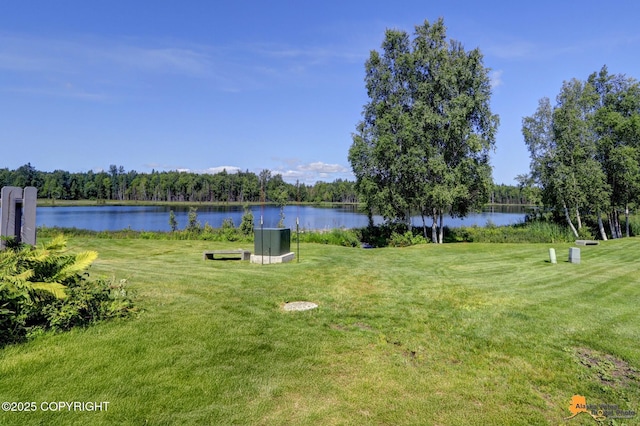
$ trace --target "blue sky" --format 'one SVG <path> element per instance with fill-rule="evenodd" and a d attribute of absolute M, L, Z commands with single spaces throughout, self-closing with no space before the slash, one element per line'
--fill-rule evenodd
<path fill-rule="evenodd" d="M 337 178 L 353 179 L 347 157 L 352 135 L 367 99 L 364 84 L 364 63 L 372 49 L 379 49 L 386 27 L 413 31 L 414 25 L 444 17 L 449 37 L 461 41 L 467 50 L 479 47 L 493 79 L 492 111 L 501 117 L 492 163 L 496 183 L 514 184 L 514 176 L 528 171 L 529 158 L 520 132 L 522 117 L 533 114 L 541 97 L 555 98 L 564 80 L 583 79 L 606 64 L 610 72 L 640 78 L 640 2 L 635 0 L 593 1 L 346 1 L 213 1 L 36 0 L 2 2 L 0 17 L 0 167 L 14 169 L 28 162 L 43 172 L 59 169 L 75 172 L 106 169 L 112 164 L 140 172 L 155 170 L 187 170 L 198 172 L 269 169 L 291 182 L 332 181 Z"/>

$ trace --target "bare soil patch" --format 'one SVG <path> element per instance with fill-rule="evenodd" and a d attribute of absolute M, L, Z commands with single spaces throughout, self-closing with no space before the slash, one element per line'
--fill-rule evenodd
<path fill-rule="evenodd" d="M 640 372 L 634 368 L 625 361 L 613 355 L 599 352 L 589 348 L 577 348 L 575 353 L 579 363 L 588 369 L 599 382 L 604 385 L 622 387 L 626 387 L 632 382 L 636 382 L 640 381 Z"/>

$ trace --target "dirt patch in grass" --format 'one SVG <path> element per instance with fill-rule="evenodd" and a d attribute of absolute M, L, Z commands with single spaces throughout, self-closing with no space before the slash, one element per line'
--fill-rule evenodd
<path fill-rule="evenodd" d="M 599 352 L 589 348 L 577 348 L 574 352 L 579 363 L 588 369 L 595 378 L 603 385 L 621 387 L 627 387 L 630 383 L 640 381 L 640 372 L 631 366 L 625 361 L 613 355 Z"/>

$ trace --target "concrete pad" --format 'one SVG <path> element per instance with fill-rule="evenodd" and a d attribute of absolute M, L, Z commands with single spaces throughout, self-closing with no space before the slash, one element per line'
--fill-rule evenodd
<path fill-rule="evenodd" d="M 305 301 L 296 301 L 294 302 L 289 302 L 284 304 L 283 309 L 286 311 L 302 311 L 314 309 L 318 307 L 318 305 L 314 303 Z"/>
<path fill-rule="evenodd" d="M 250 257 L 250 263 L 262 264 L 266 264 L 285 263 L 289 262 L 295 258 L 295 252 L 290 252 L 279 256 L 264 256 L 253 254 Z"/>

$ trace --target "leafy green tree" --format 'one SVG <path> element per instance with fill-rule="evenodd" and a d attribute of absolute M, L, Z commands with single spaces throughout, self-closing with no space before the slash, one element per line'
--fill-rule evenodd
<path fill-rule="evenodd" d="M 13 185 L 18 187 L 33 186 L 37 187 L 41 183 L 39 174 L 35 168 L 29 162 L 16 170 L 14 174 L 14 179 Z"/>
<path fill-rule="evenodd" d="M 531 171 L 533 178 L 543 189 L 543 200 L 546 206 L 553 207 L 556 212 L 562 211 L 567 224 L 577 238 L 582 227 L 582 211 L 592 208 L 600 209 L 604 202 L 600 195 L 607 189 L 604 175 L 596 159 L 596 141 L 591 130 L 591 119 L 594 106 L 594 92 L 592 86 L 574 79 L 568 82 L 564 82 L 555 107 L 552 107 L 548 98 L 541 99 L 536 113 L 532 116 L 523 118 L 523 135 L 531 156 Z M 588 186 L 594 191 L 589 193 Z"/>
<path fill-rule="evenodd" d="M 612 209 L 608 214 L 611 233 L 613 238 L 622 237 L 617 210 L 623 208 L 626 219 L 626 235 L 629 236 L 629 211 L 631 206 L 637 205 L 640 199 L 640 85 L 636 80 L 622 75 L 609 75 L 606 65 L 597 73 L 592 73 L 588 79 L 589 83 L 594 86 L 598 96 L 598 108 L 594 115 L 594 130 L 598 137 L 598 159 L 607 177 L 607 182 L 611 189 L 610 194 L 609 205 Z"/>
<path fill-rule="evenodd" d="M 603 212 L 607 212 L 612 238 L 622 236 L 618 218 L 618 209 L 623 209 L 628 219 L 629 207 L 637 202 L 640 183 L 640 89 L 636 81 L 620 75 L 611 76 L 604 66 L 599 73 L 593 73 L 585 82 L 574 79 L 564 83 L 553 108 L 547 98 L 541 99 L 535 115 L 523 118 L 523 135 L 531 156 L 531 173 L 529 177 L 541 188 L 544 206 L 553 208 L 556 212 L 563 211 L 567 224 L 575 236 L 589 233 L 583 230 L 583 218 L 585 214 L 595 216 L 601 238 L 606 241 L 607 237 L 602 218 Z"/>
<path fill-rule="evenodd" d="M 578 233 L 569 217 L 571 211 L 575 216 L 578 230 L 582 228 L 582 221 L 581 210 L 590 205 L 588 198 L 588 176 L 600 171 L 600 165 L 594 160 L 595 152 L 595 142 L 590 125 L 591 116 L 593 109 L 593 89 L 591 85 L 583 83 L 575 78 L 569 82 L 565 82 L 557 99 L 557 105 L 553 113 L 553 130 L 556 147 L 557 160 L 555 171 L 556 185 L 558 198 L 561 202 L 571 228 L 578 238 Z M 603 173 L 598 173 L 598 179 L 594 180 L 592 190 L 598 191 L 602 190 L 604 177 Z"/>
<path fill-rule="evenodd" d="M 188 217 L 188 221 L 186 229 L 189 232 L 199 232 L 201 229 L 201 225 L 198 219 L 197 214 L 197 208 L 195 207 L 191 207 L 189 208 Z"/>
<path fill-rule="evenodd" d="M 240 231 L 242 235 L 247 236 L 253 235 L 254 231 L 254 217 L 252 212 L 248 206 L 245 206 L 243 215 L 241 221 L 240 227 Z"/>
<path fill-rule="evenodd" d="M 441 19 L 432 25 L 427 21 L 416 27 L 413 41 L 405 31 L 387 30 L 381 47 L 383 52 L 372 51 L 365 65 L 367 91 L 370 101 L 364 106 L 363 119 L 358 125 L 349 154 L 349 160 L 356 178 L 356 187 L 371 216 L 374 208 L 387 220 L 409 224 L 412 212 L 417 211 L 422 215 L 424 236 L 428 236 L 425 218 L 432 217 L 432 241 L 441 243 L 443 239 L 443 216 L 447 214 L 463 217 L 486 202 L 492 185 L 489 152 L 494 148 L 498 117 L 491 113 L 489 105 L 491 90 L 488 70 L 484 67 L 482 55 L 477 48 L 467 53 L 460 42 L 453 40 L 447 41 L 445 23 Z"/>
<path fill-rule="evenodd" d="M 259 174 L 259 178 L 260 196 L 259 200 L 262 202 L 266 202 L 267 199 L 268 185 L 271 179 L 271 171 L 267 169 L 263 169 Z"/>
<path fill-rule="evenodd" d="M 171 231 L 174 232 L 177 230 L 178 226 L 177 220 L 175 214 L 173 210 L 170 210 L 169 215 L 169 223 Z"/>
<path fill-rule="evenodd" d="M 279 212 L 280 217 L 279 221 L 277 225 L 278 228 L 284 228 L 284 222 L 285 218 L 284 209 L 287 203 L 288 195 L 286 188 L 281 188 L 274 194 L 274 200 L 280 209 L 280 214 Z"/>

